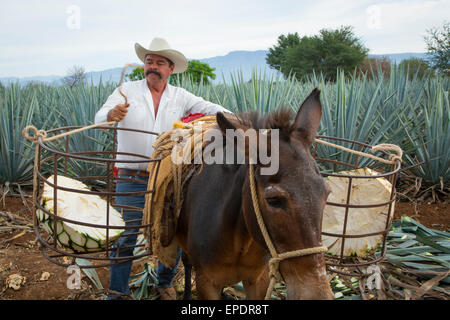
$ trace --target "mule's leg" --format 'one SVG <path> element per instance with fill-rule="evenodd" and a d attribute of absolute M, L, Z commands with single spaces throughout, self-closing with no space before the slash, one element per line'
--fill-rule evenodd
<path fill-rule="evenodd" d="M 192 291 L 191 284 L 191 279 L 192 265 L 184 251 L 183 251 L 182 255 L 182 259 L 185 271 L 185 279 L 184 300 L 192 300 L 192 294 L 191 289 Z"/>
<path fill-rule="evenodd" d="M 257 278 L 249 280 L 244 280 L 243 283 L 246 293 L 246 300 L 263 300 L 265 297 L 269 284 L 269 276 L 268 271 L 266 268 Z"/>
<path fill-rule="evenodd" d="M 221 293 L 222 287 L 218 287 L 200 270 L 196 270 L 196 286 L 198 294 L 198 298 L 201 300 L 220 300 L 221 298 Z"/>

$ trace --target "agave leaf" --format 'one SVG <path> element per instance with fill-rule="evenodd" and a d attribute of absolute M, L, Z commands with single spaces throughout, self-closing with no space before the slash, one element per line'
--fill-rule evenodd
<path fill-rule="evenodd" d="M 435 241 L 429 237 L 424 233 L 418 232 L 416 235 L 416 237 L 417 241 L 421 242 L 436 249 L 446 253 L 450 253 L 450 247 L 448 246 L 444 246 L 439 244 Z"/>
<path fill-rule="evenodd" d="M 138 276 L 140 276 L 139 279 L 138 279 L 134 281 L 129 283 L 129 286 L 137 286 L 141 284 L 148 276 L 146 272 L 145 271 L 143 272 L 138 274 L 133 276 L 134 277 L 130 277 L 130 279 L 134 278 Z"/>
<path fill-rule="evenodd" d="M 144 278 L 144 279 L 141 285 L 138 289 L 134 294 L 133 296 L 136 300 L 140 300 L 146 297 L 148 290 L 147 292 L 148 286 L 148 278 Z"/>
<path fill-rule="evenodd" d="M 418 222 L 411 218 L 406 216 L 403 216 L 402 219 L 402 229 L 405 230 L 408 226 L 415 227 L 414 231 L 417 231 L 415 230 L 419 229 L 425 232 L 430 235 L 435 235 L 435 230 L 430 229 L 424 226 Z"/>
<path fill-rule="evenodd" d="M 442 251 L 440 251 L 429 246 L 422 246 L 412 247 L 414 248 L 409 247 L 404 249 L 399 249 L 398 250 L 396 246 L 388 246 L 387 249 L 388 253 L 394 255 L 404 255 L 412 253 L 421 253 L 425 252 L 434 253 L 438 253 Z M 394 249 L 391 248 L 396 248 Z"/>
<path fill-rule="evenodd" d="M 144 236 L 138 236 L 136 243 L 136 245 L 139 247 L 135 247 L 133 251 L 133 255 L 136 256 L 143 254 L 146 252 L 145 247 L 140 246 L 140 245 L 144 245 L 148 242 L 147 241 Z M 146 258 L 147 257 L 143 257 L 140 259 L 136 261 L 139 261 Z"/>
<path fill-rule="evenodd" d="M 428 264 L 424 264 L 409 262 L 404 262 L 402 263 L 406 266 L 415 268 L 420 270 L 423 271 L 429 270 L 434 271 L 445 271 L 446 269 L 441 266 L 434 265 Z"/>
<path fill-rule="evenodd" d="M 415 240 L 410 240 L 406 241 L 402 243 L 395 247 L 400 248 L 408 248 L 412 246 L 417 244 L 418 242 Z"/>
<path fill-rule="evenodd" d="M 425 255 L 412 253 L 411 255 L 400 256 L 396 256 L 391 254 L 386 254 L 386 258 L 391 262 L 395 263 L 404 262 L 416 262 L 420 261 L 425 262 L 436 262 L 446 267 L 447 267 L 449 259 L 449 256 L 439 256 L 439 258 L 437 258 Z"/>
<path fill-rule="evenodd" d="M 418 254 L 414 254 L 414 255 L 419 257 L 422 258 L 422 261 L 431 261 L 436 262 L 449 269 L 450 269 L 450 255 L 440 255 L 436 257 L 427 255 Z"/>
<path fill-rule="evenodd" d="M 406 238 L 415 238 L 415 236 L 414 234 L 402 232 L 404 230 L 402 229 L 398 229 L 394 231 L 395 232 L 391 231 L 389 232 L 388 236 L 394 238 L 401 238 L 406 236 Z"/>
<path fill-rule="evenodd" d="M 29 90 L 23 90 L 18 82 L 3 89 L 4 96 L 0 97 L 0 185 L 4 185 L 8 181 L 11 185 L 17 183 L 22 184 L 29 183 L 32 177 L 33 167 L 32 163 L 34 152 L 33 144 L 25 139 L 22 135 L 22 131 L 27 125 L 31 125 L 38 105 L 38 101 L 35 93 Z"/>
<path fill-rule="evenodd" d="M 134 279 L 144 274 L 146 272 L 144 271 L 141 272 L 136 274 L 130 275 L 130 279 Z"/>
<path fill-rule="evenodd" d="M 363 299 L 362 295 L 352 295 L 350 296 L 345 296 L 340 299 L 342 300 L 363 300 Z"/>
<path fill-rule="evenodd" d="M 103 290 L 103 286 L 101 282 L 95 269 L 93 268 L 83 268 L 81 269 L 95 286 L 98 290 Z M 76 258 L 75 261 L 77 265 L 82 266 L 92 266 L 92 263 L 91 263 L 87 260 L 83 258 Z"/>
<path fill-rule="evenodd" d="M 129 286 L 139 286 L 139 288 L 133 293 L 133 297 L 138 300 L 151 298 L 152 300 L 157 297 L 149 296 L 151 288 L 155 288 L 158 281 L 157 278 L 155 269 L 153 264 L 144 263 L 144 271 L 141 273 L 139 273 L 139 279 L 130 283 Z"/>
<path fill-rule="evenodd" d="M 434 79 L 429 79 L 423 89 L 424 95 L 420 107 L 420 113 L 417 114 L 423 125 L 414 127 L 409 129 L 407 135 L 409 144 L 413 145 L 415 149 L 413 154 L 406 153 L 405 158 L 410 164 L 423 163 L 422 165 L 411 168 L 412 172 L 418 176 L 431 183 L 439 183 L 441 176 L 446 184 L 450 178 L 450 172 L 449 168 L 450 160 L 450 151 L 446 144 L 450 137 L 450 109 L 448 97 L 448 92 L 444 88 L 442 79 L 436 78 Z"/>

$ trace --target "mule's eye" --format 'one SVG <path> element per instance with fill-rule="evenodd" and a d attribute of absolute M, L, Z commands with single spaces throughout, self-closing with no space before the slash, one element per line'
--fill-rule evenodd
<path fill-rule="evenodd" d="M 266 200 L 270 206 L 275 207 L 273 208 L 277 208 L 284 209 L 285 207 L 285 199 L 280 197 L 273 197 L 271 198 L 266 198 Z"/>

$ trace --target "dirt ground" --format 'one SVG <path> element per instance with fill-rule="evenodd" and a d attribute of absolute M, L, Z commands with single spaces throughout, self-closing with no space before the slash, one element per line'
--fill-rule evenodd
<path fill-rule="evenodd" d="M 88 300 L 103 299 L 101 294 L 83 273 L 81 289 L 67 289 L 67 281 L 71 274 L 67 273 L 67 269 L 51 262 L 46 259 L 39 248 L 39 243 L 32 227 L 25 227 L 11 231 L 6 228 L 0 227 L 0 300 L 62 300 L 83 299 Z M 416 205 L 409 202 L 396 202 L 394 220 L 398 220 L 403 216 L 408 216 L 428 227 L 440 230 L 448 230 L 450 226 L 450 204 L 429 204 L 425 203 Z M 13 214 L 19 216 L 32 223 L 31 212 L 24 204 L 20 197 L 5 197 L 4 202 L 0 202 L 0 212 Z M 25 278 L 17 290 L 8 287 L 7 280 L 13 273 Z M 107 266 L 96 269 L 103 287 L 108 288 L 109 274 Z M 133 264 L 132 274 L 142 272 L 145 261 L 141 261 Z M 31 209 L 31 199 L 27 198 L 26 203 Z M 181 284 L 180 272 L 184 271 L 180 268 L 177 278 Z M 149 258 L 149 262 L 155 262 L 155 258 Z"/>

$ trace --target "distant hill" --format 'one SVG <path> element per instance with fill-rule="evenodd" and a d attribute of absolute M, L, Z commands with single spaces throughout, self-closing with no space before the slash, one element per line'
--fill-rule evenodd
<path fill-rule="evenodd" d="M 238 76 L 241 71 L 243 78 L 246 81 L 251 79 L 251 75 L 253 71 L 264 73 L 265 72 L 267 76 L 271 76 L 277 73 L 277 71 L 269 67 L 266 63 L 266 56 L 269 51 L 263 50 L 259 50 L 257 51 L 233 51 L 224 56 L 219 56 L 203 59 L 198 59 L 202 62 L 207 63 L 212 67 L 215 68 L 216 80 L 215 82 L 223 82 L 224 78 L 226 83 L 230 82 L 231 75 L 232 73 L 233 77 Z"/>
<path fill-rule="evenodd" d="M 55 75 L 51 75 L 49 76 L 41 76 L 21 77 L 22 78 L 16 77 L 6 77 L 0 78 L 0 82 L 4 84 L 12 82 L 18 82 L 18 81 L 23 84 L 26 84 L 30 82 L 42 82 L 50 84 L 54 84 L 58 82 L 59 82 L 62 77 L 60 76 Z"/>
<path fill-rule="evenodd" d="M 96 71 L 86 72 L 86 77 L 89 83 L 92 81 L 94 84 L 98 84 L 100 82 L 100 78 L 104 82 L 111 82 L 118 83 L 120 80 L 122 72 L 123 67 L 117 67 L 119 68 L 108 69 L 100 71 Z M 50 76 L 44 76 L 24 77 L 20 78 L 16 77 L 6 77 L 0 78 L 0 83 L 6 84 L 11 82 L 15 82 L 19 81 L 20 83 L 25 85 L 31 82 L 41 82 L 52 85 L 59 85 L 64 77 L 65 76 L 61 76 L 52 75 Z M 126 74 L 130 73 L 134 69 L 132 68 L 127 70 Z"/>
<path fill-rule="evenodd" d="M 119 67 L 117 68 L 109 69 L 101 71 L 97 71 L 89 72 L 86 73 L 87 79 L 95 84 L 99 83 L 100 79 L 104 82 L 112 82 L 119 83 L 120 81 L 121 76 L 123 68 L 124 67 Z M 126 72 L 126 74 L 131 73 L 133 69 L 134 68 L 128 68 Z"/>
<path fill-rule="evenodd" d="M 428 60 L 428 55 L 425 53 L 395 53 L 393 54 L 370 54 L 368 55 L 369 57 L 378 58 L 386 57 L 392 62 L 397 64 L 404 60 L 412 58 L 417 58 L 421 59 Z"/>
<path fill-rule="evenodd" d="M 208 64 L 215 69 L 216 79 L 214 83 L 230 82 L 231 75 L 239 77 L 241 72 L 245 82 L 251 79 L 252 70 L 256 70 L 261 73 L 265 72 L 267 76 L 276 75 L 277 71 L 270 68 L 266 63 L 265 59 L 268 52 L 267 50 L 259 50 L 255 51 L 232 51 L 226 55 L 201 59 L 197 59 Z M 99 71 L 92 71 L 86 73 L 88 81 L 92 81 L 95 84 L 99 83 L 101 78 L 104 83 L 109 81 L 117 83 L 121 80 L 122 67 L 115 68 Z M 8 77 L 0 78 L 0 82 L 4 84 L 18 81 L 22 84 L 26 84 L 30 82 L 42 82 L 53 85 L 61 83 L 61 79 L 65 76 L 49 75 L 51 76 L 39 76 L 18 78 L 16 77 Z M 398 63 L 405 59 L 415 57 L 423 59 L 427 59 L 426 53 L 395 53 L 393 54 L 369 54 L 369 57 L 386 57 L 393 62 Z M 133 68 L 128 68 L 127 73 L 131 72 Z"/>

